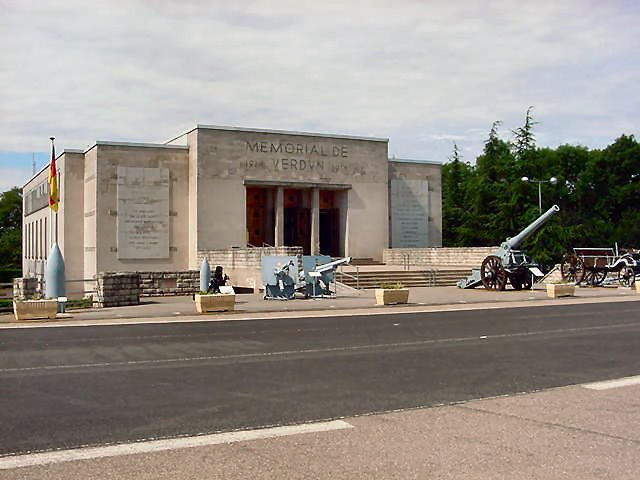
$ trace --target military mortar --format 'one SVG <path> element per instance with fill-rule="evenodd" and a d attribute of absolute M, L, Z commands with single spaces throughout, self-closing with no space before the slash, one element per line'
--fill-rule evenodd
<path fill-rule="evenodd" d="M 523 241 L 534 233 L 554 214 L 560 210 L 558 206 L 554 205 L 517 235 L 506 239 L 495 252 L 484 259 L 479 269 L 473 269 L 471 275 L 466 279 L 458 281 L 457 287 L 465 289 L 474 288 L 482 284 L 488 290 L 495 290 L 504 291 L 508 280 L 515 290 L 528 289 L 533 285 L 533 277 L 542 275 L 538 264 L 522 250 L 517 250 Z"/>

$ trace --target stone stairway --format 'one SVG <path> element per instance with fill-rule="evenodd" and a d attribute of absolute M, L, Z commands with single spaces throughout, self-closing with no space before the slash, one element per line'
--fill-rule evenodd
<path fill-rule="evenodd" d="M 377 269 L 368 269 L 364 266 L 359 268 L 357 274 L 358 280 L 350 277 L 356 277 L 356 271 L 350 268 L 346 275 L 338 270 L 337 275 L 337 281 L 354 288 L 365 289 L 379 288 L 381 283 L 400 283 L 406 287 L 454 286 L 460 280 L 467 277 L 471 273 L 471 268 L 454 267 L 439 269 L 389 270 Z"/>

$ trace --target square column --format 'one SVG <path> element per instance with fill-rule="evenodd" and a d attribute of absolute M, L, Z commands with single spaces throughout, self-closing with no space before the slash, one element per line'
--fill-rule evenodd
<path fill-rule="evenodd" d="M 316 188 L 312 188 L 312 198 L 311 221 L 311 246 L 310 251 L 311 255 L 320 255 L 320 209 L 319 192 L 319 188 L 315 187 Z"/>
<path fill-rule="evenodd" d="M 283 187 L 281 186 L 276 187 L 275 208 L 275 229 L 274 242 L 276 247 L 283 246 L 284 244 L 284 200 Z"/>

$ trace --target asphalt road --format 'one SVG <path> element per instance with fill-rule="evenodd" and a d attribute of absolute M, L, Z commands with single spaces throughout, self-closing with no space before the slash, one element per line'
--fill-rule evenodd
<path fill-rule="evenodd" d="M 20 329 L 0 330 L 0 455 L 279 425 L 448 403 L 640 374 L 640 302 L 429 313 L 226 322 Z"/>

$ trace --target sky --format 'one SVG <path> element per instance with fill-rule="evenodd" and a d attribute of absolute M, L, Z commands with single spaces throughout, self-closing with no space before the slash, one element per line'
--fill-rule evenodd
<path fill-rule="evenodd" d="M 638 136 L 640 121 L 640 3 L 636 0 L 473 1 L 455 0 L 324 1 L 108 0 L 0 0 L 0 192 L 24 183 L 31 177 L 33 158 L 39 171 L 50 159 L 50 136 L 56 136 L 56 150 L 83 149 L 99 140 L 162 143 L 201 124 L 389 138 L 389 157 L 446 162 L 457 143 L 464 161 L 473 162 L 482 149 L 494 121 L 501 121 L 500 134 L 506 141 L 523 122 L 527 108 L 532 105 L 537 146 L 583 145 L 591 149 L 604 147 L 624 133 Z"/>

